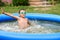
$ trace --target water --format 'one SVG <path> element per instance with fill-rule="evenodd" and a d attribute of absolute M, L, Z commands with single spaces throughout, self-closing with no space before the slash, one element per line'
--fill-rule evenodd
<path fill-rule="evenodd" d="M 0 23 L 0 30 L 12 32 L 16 32 L 25 33 L 55 33 L 60 32 L 60 23 L 53 22 L 43 21 L 30 21 L 31 25 L 31 26 L 27 28 L 22 30 L 20 29 L 19 28 L 17 22 L 18 21 L 14 21 L 12 22 L 6 22 Z"/>

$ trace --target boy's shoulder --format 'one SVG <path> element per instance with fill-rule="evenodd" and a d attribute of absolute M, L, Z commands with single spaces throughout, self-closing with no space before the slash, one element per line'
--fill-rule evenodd
<path fill-rule="evenodd" d="M 26 17 L 25 19 L 27 19 Z"/>

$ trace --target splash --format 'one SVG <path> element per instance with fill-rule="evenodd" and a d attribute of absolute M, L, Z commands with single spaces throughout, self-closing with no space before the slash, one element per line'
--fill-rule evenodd
<path fill-rule="evenodd" d="M 0 30 L 7 31 L 14 32 L 27 33 L 54 33 L 55 32 L 51 27 L 55 25 L 52 25 L 52 24 L 48 22 L 36 21 L 30 21 L 31 25 L 31 26 L 25 29 L 21 29 L 23 30 L 19 29 L 19 28 L 17 24 L 17 21 L 13 22 L 8 22 L 0 23 Z M 54 22 L 54 24 L 55 24 L 55 23 Z M 60 26 L 60 25 L 59 24 L 59 26 Z M 49 28 L 49 26 L 50 26 L 50 27 Z"/>

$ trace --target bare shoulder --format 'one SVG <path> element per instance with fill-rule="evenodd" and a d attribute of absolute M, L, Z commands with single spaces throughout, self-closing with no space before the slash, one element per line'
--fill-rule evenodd
<path fill-rule="evenodd" d="M 18 17 L 18 19 L 23 19 L 20 17 Z"/>
<path fill-rule="evenodd" d="M 24 18 L 27 20 L 28 20 L 28 18 Z"/>

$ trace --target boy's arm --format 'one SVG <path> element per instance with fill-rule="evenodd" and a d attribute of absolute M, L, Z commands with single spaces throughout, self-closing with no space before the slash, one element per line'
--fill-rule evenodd
<path fill-rule="evenodd" d="M 17 19 L 19 18 L 17 16 L 13 16 L 12 14 L 6 12 L 1 8 L 3 14 L 10 16 Z"/>
<path fill-rule="evenodd" d="M 4 12 L 3 14 L 10 16 L 17 19 L 19 18 L 17 16 L 13 16 L 11 13 Z"/>
<path fill-rule="evenodd" d="M 28 20 L 28 24 L 31 25 L 31 24 Z"/>
<path fill-rule="evenodd" d="M 28 24 L 31 25 L 31 24 L 27 18 L 26 19 Z"/>

